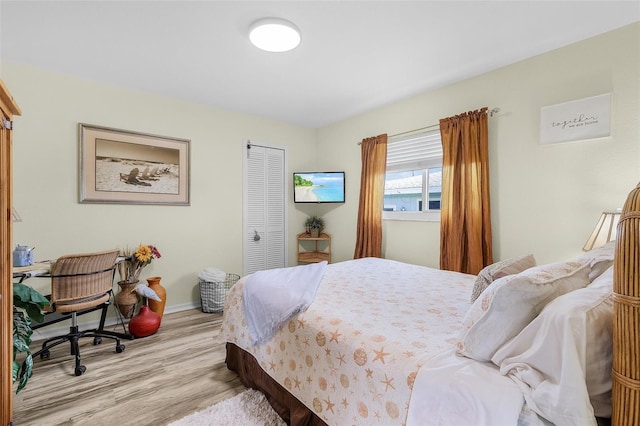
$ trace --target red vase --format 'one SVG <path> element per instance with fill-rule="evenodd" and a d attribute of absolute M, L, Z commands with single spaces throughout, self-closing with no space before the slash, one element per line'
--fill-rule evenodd
<path fill-rule="evenodd" d="M 136 337 L 145 337 L 156 333 L 160 325 L 160 317 L 154 312 L 150 310 L 148 306 L 142 306 L 139 312 L 129 322 L 128 327 L 131 334 Z"/>

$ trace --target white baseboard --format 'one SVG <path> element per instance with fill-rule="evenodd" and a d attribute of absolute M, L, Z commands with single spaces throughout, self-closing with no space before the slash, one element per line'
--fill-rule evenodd
<path fill-rule="evenodd" d="M 62 335 L 68 333 L 70 325 L 70 320 L 57 323 L 33 331 L 32 341 L 36 341 L 43 340 Z M 164 314 L 168 314 L 201 307 L 200 303 L 191 302 L 183 304 L 169 306 L 165 308 Z M 125 332 L 122 327 L 122 323 L 118 323 L 118 318 L 114 316 L 108 316 L 105 322 L 105 330 L 120 332 Z M 79 329 L 93 329 L 97 328 L 99 324 L 99 320 L 94 320 L 80 323 L 80 316 L 79 318 Z"/>

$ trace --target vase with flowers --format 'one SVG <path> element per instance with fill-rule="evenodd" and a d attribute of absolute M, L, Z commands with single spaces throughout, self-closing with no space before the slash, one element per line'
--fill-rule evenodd
<path fill-rule="evenodd" d="M 116 304 L 121 314 L 126 318 L 131 318 L 135 312 L 135 308 L 138 302 L 138 297 L 135 288 L 139 281 L 140 274 L 145 267 L 151 263 L 153 259 L 159 258 L 162 256 L 154 245 L 144 244 L 140 244 L 134 251 L 126 250 L 120 255 L 125 259 L 118 263 L 118 271 L 120 279 L 118 283 L 120 287 L 120 291 L 115 298 Z"/>

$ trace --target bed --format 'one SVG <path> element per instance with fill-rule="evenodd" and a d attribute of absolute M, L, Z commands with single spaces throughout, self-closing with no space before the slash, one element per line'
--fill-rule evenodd
<path fill-rule="evenodd" d="M 563 262 L 538 265 L 530 254 L 489 265 L 476 276 L 375 258 L 361 259 L 326 265 L 310 304 L 293 313 L 257 345 L 248 320 L 245 293 L 252 276 L 242 277 L 226 295 L 221 336 L 227 343 L 227 367 L 237 372 L 244 384 L 262 391 L 281 417 L 291 425 L 448 425 L 476 424 L 511 425 L 596 425 L 596 418 L 611 418 L 611 401 L 615 302 L 614 267 L 616 251 L 620 251 L 620 240 Z M 614 381 L 630 381 L 631 392 L 637 392 L 633 380 L 614 376 Z M 638 406 L 634 393 L 627 405 Z"/>

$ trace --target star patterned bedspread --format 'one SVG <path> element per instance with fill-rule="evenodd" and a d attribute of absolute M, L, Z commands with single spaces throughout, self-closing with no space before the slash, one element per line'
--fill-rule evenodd
<path fill-rule="evenodd" d="M 419 369 L 432 358 L 456 344 L 462 320 L 470 305 L 469 299 L 475 276 L 375 258 L 366 258 L 328 265 L 313 302 L 308 309 L 289 320 L 269 341 L 254 347 L 245 318 L 242 298 L 244 277 L 228 292 L 225 303 L 221 337 L 251 353 L 267 373 L 312 410 L 329 425 L 365 424 L 405 425 L 414 380 Z"/>

